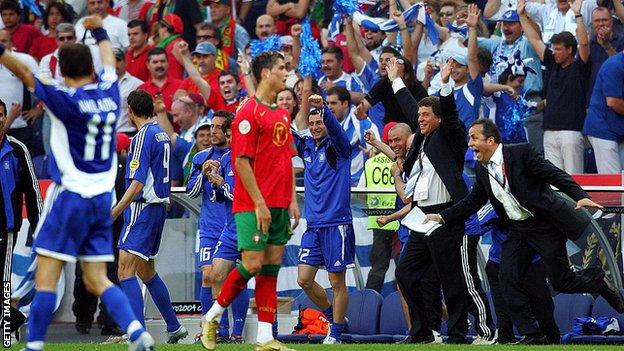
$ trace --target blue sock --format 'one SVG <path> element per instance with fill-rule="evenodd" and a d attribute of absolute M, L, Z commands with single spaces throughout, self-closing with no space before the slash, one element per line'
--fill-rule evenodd
<path fill-rule="evenodd" d="M 131 341 L 135 341 L 145 330 L 135 316 L 128 299 L 121 290 L 116 286 L 112 286 L 104 291 L 100 297 L 101 300 L 105 306 L 108 313 L 122 330 L 126 332 L 129 336 Z"/>
<path fill-rule="evenodd" d="M 143 327 L 145 327 L 144 312 L 144 302 L 143 298 L 137 277 L 132 277 L 120 281 L 121 290 L 125 293 L 136 318 L 140 322 Z"/>
<path fill-rule="evenodd" d="M 341 338 L 342 332 L 345 326 L 345 324 L 343 323 L 332 323 L 330 329 L 330 336 L 336 338 L 337 340 L 341 340 Z"/>
<path fill-rule="evenodd" d="M 145 283 L 151 295 L 154 302 L 161 314 L 167 325 L 167 331 L 170 332 L 176 331 L 180 326 L 172 306 L 170 296 L 166 286 L 157 273 L 154 277 Z"/>
<path fill-rule="evenodd" d="M 324 314 L 330 323 L 333 323 L 333 309 L 331 305 L 327 309 L 323 311 Z"/>
<path fill-rule="evenodd" d="M 201 287 L 200 299 L 202 311 L 203 316 L 207 313 L 211 306 L 213 301 L 212 296 L 212 291 L 211 287 Z"/>
<path fill-rule="evenodd" d="M 219 335 L 225 338 L 229 338 L 229 325 L 228 310 L 226 309 L 222 315 L 219 325 L 218 334 Z"/>
<path fill-rule="evenodd" d="M 248 290 L 246 289 L 241 292 L 241 293 L 232 303 L 233 322 L 232 335 L 235 336 L 242 336 L 243 329 L 245 322 L 248 309 L 249 305 L 249 297 Z"/>
<path fill-rule="evenodd" d="M 42 350 L 48 326 L 52 320 L 56 301 L 56 292 L 44 291 L 36 291 L 36 292 L 31 305 L 31 311 L 28 324 L 28 337 L 26 346 L 26 350 Z"/>
<path fill-rule="evenodd" d="M 272 332 L 274 339 L 277 339 L 278 333 L 278 325 L 277 318 L 272 324 Z"/>

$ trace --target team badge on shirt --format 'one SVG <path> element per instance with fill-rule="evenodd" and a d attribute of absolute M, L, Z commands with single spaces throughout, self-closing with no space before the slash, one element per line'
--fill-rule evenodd
<path fill-rule="evenodd" d="M 279 122 L 277 122 L 274 127 L 273 136 L 273 142 L 276 146 L 280 147 L 284 145 L 288 140 L 290 130 L 286 124 Z"/>
<path fill-rule="evenodd" d="M 135 171 L 138 169 L 140 164 L 138 160 L 132 160 L 129 164 L 129 166 L 130 170 Z"/>
<path fill-rule="evenodd" d="M 239 125 L 239 132 L 244 135 L 248 134 L 251 130 L 251 126 L 249 121 L 245 120 L 243 120 Z"/>

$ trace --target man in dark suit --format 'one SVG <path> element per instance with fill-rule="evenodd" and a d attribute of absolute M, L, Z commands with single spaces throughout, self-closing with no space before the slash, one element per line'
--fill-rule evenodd
<path fill-rule="evenodd" d="M 462 176 L 464 157 L 467 147 L 467 134 L 463 124 L 459 120 L 452 89 L 448 83 L 451 69 L 448 65 L 442 69 L 443 86 L 439 97 L 427 97 L 417 103 L 400 78 L 400 64 L 394 59 L 388 66 L 388 77 L 392 82 L 392 87 L 398 102 L 416 132 L 402 168 L 397 164 L 393 165 L 393 174 L 397 191 L 405 203 L 411 202 L 412 207 L 418 206 L 424 213 L 436 213 L 450 207 L 467 195 L 468 190 Z M 467 293 L 462 274 L 460 250 L 464 233 L 464 223 L 459 223 L 452 226 L 442 226 L 428 236 L 411 232 L 405 246 L 403 255 L 395 272 L 398 284 L 409 306 L 412 317 L 412 327 L 407 342 L 418 343 L 433 343 L 432 326 L 428 321 L 422 287 L 423 276 L 432 265 L 437 272 L 441 284 L 448 313 L 447 327 L 449 343 L 466 343 L 467 322 L 466 315 L 467 304 L 465 299 Z M 402 173 L 407 176 L 407 182 L 403 182 Z"/>
<path fill-rule="evenodd" d="M 591 200 L 588 195 L 570 176 L 547 161 L 528 144 L 502 145 L 500 133 L 492 121 L 481 119 L 474 122 L 470 129 L 470 146 L 481 166 L 476 169 L 477 180 L 470 194 L 452 207 L 435 214 L 427 215 L 428 219 L 451 225 L 459 223 L 490 201 L 499 216 L 500 224 L 507 227 L 509 238 L 503 243 L 500 270 L 501 284 L 516 326 L 523 337 L 521 343 L 544 343 L 545 339 L 531 310 L 529 298 L 523 289 L 521 283 L 535 253 L 539 254 L 545 263 L 550 281 L 555 290 L 566 293 L 599 293 L 620 313 L 624 312 L 624 304 L 619 293 L 608 284 L 603 272 L 597 273 L 595 269 L 576 272 L 570 271 L 566 249 L 566 239 L 577 240 L 589 223 L 589 218 L 577 210 L 591 207 L 602 208 Z M 576 201 L 576 209 L 569 205 L 551 189 L 551 184 Z"/>

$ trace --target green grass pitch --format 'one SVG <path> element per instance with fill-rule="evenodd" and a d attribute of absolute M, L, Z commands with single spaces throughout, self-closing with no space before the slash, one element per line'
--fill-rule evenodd
<path fill-rule="evenodd" d="M 405 345 L 383 344 L 353 344 L 331 345 L 307 344 L 290 344 L 289 346 L 299 351 L 346 351 L 350 350 L 363 351 L 408 351 L 431 350 L 449 351 L 472 350 L 484 350 L 535 351 L 566 350 L 583 351 L 622 350 L 622 346 L 590 345 L 567 345 L 545 346 L 525 346 L 503 345 L 481 346 L 459 345 Z M 45 350 L 50 351 L 123 351 L 128 350 L 127 345 L 118 344 L 114 345 L 90 344 L 71 344 L 46 344 Z M 205 350 L 199 345 L 173 345 L 159 344 L 155 347 L 157 351 L 176 351 L 181 350 L 195 351 Z M 244 350 L 253 351 L 253 345 L 249 344 L 231 345 L 219 345 L 216 351 L 227 351 Z M 8 350 L 21 350 L 25 344 L 16 344 Z"/>

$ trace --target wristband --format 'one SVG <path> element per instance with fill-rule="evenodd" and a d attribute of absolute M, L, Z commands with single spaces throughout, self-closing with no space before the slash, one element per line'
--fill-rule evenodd
<path fill-rule="evenodd" d="M 399 30 L 402 31 L 407 29 L 407 27 L 399 27 Z"/>
<path fill-rule="evenodd" d="M 2 56 L 4 54 L 5 50 L 5 46 L 2 44 L 0 44 L 0 56 Z"/>
<path fill-rule="evenodd" d="M 578 14 L 574 16 L 576 17 L 574 18 L 580 18 L 584 16 L 582 14 Z"/>
<path fill-rule="evenodd" d="M 96 28 L 91 30 L 91 33 L 93 37 L 96 41 L 98 43 L 105 40 L 110 40 L 108 36 L 107 31 L 103 28 L 99 27 L 101 28 Z"/>

